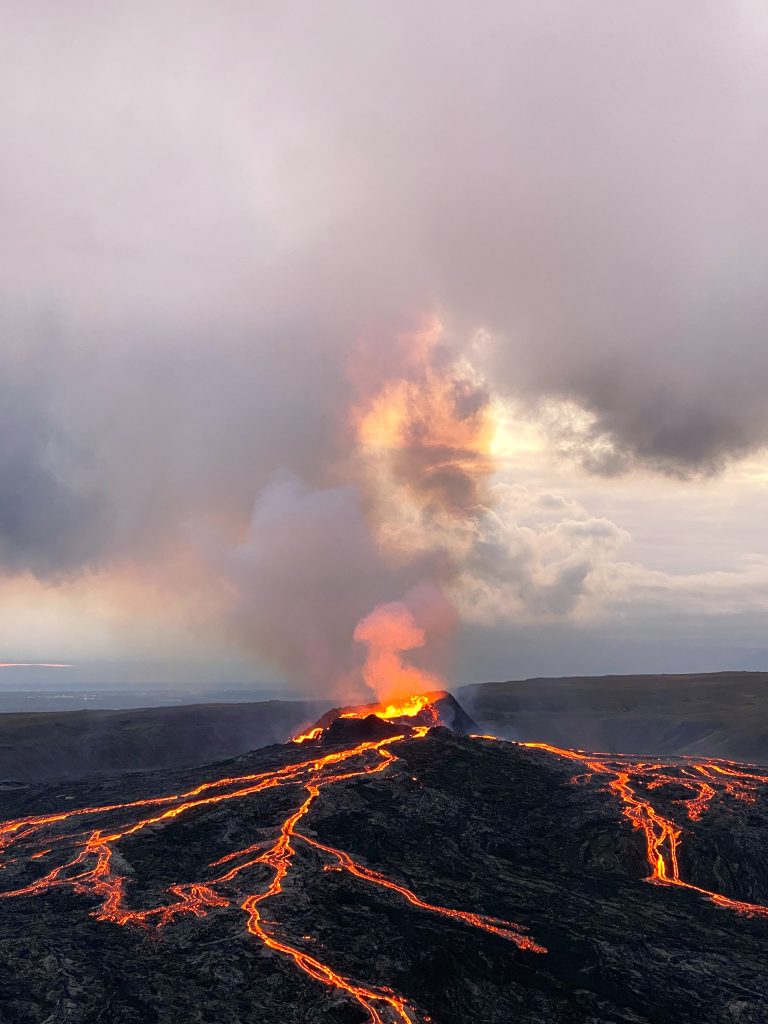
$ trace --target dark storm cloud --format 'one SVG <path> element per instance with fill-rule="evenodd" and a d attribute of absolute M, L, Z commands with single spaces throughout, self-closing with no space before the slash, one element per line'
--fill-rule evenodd
<path fill-rule="evenodd" d="M 616 473 L 638 463 L 671 472 L 708 471 L 767 442 L 768 211 L 764 187 L 767 129 L 766 36 L 758 5 L 701 3 L 524 2 L 355 4 L 140 3 L 6 3 L 0 18 L 0 124 L 4 153 L 0 174 L 3 436 L 0 442 L 0 558 L 7 568 L 52 574 L 112 558 L 149 557 L 201 518 L 241 541 L 261 487 L 285 468 L 312 485 L 332 485 L 347 442 L 348 368 L 363 339 L 385 373 L 393 356 L 388 339 L 437 307 L 457 348 L 478 325 L 491 331 L 490 383 L 536 408 L 545 398 L 567 398 L 591 412 L 591 426 L 566 440 L 594 470 Z M 40 362 L 46 381 L 16 383 L 15 366 Z"/>

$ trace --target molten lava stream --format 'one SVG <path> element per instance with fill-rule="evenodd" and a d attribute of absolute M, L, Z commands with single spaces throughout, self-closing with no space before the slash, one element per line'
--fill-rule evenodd
<path fill-rule="evenodd" d="M 312 979 L 346 994 L 365 1010 L 370 1024 L 414 1024 L 423 1019 L 404 997 L 386 986 L 364 985 L 276 934 L 262 916 L 263 905 L 279 896 L 294 865 L 296 839 L 334 861 L 339 868 L 365 882 L 397 894 L 414 907 L 490 933 L 528 951 L 545 952 L 519 925 L 489 916 L 434 905 L 423 900 L 406 887 L 358 863 L 349 854 L 298 832 L 297 827 L 326 786 L 386 770 L 397 757 L 390 748 L 405 740 L 425 737 L 429 725 L 404 726 L 402 734 L 323 753 L 319 749 L 312 758 L 265 772 L 203 782 L 191 790 L 177 794 L 21 818 L 0 824 L 0 847 L 16 855 L 3 865 L 38 864 L 55 855 L 65 858 L 36 880 L 0 894 L 0 900 L 40 894 L 57 887 L 98 900 L 93 916 L 102 921 L 159 930 L 182 915 L 204 916 L 215 909 L 238 906 L 245 912 L 248 932 L 276 953 L 285 956 Z M 115 868 L 113 853 L 120 841 L 144 830 L 224 802 L 246 799 L 276 787 L 299 787 L 304 794 L 301 804 L 284 819 L 274 843 L 256 843 L 219 855 L 208 867 L 219 871 L 213 877 L 171 884 L 166 891 L 167 903 L 136 910 L 126 906 L 126 877 Z M 382 708 L 382 717 L 394 709 L 398 716 L 420 716 L 434 720 L 424 700 L 414 698 L 403 711 L 403 705 Z M 267 868 L 271 878 L 265 889 L 242 896 L 242 885 L 252 870 Z M 83 822 L 95 817 L 101 827 L 81 832 L 59 831 L 73 821 Z M 318 738 L 317 727 L 296 740 L 304 743 Z M 103 819 L 120 822 L 104 828 Z"/>
<path fill-rule="evenodd" d="M 426 902 L 404 886 L 388 879 L 380 873 L 359 864 L 347 853 L 295 831 L 294 836 L 320 851 L 330 855 L 336 860 L 339 870 L 345 871 L 362 880 L 398 893 L 412 905 L 424 910 L 471 925 L 471 926 L 512 941 L 520 948 L 541 953 L 548 952 L 545 948 L 522 933 L 525 929 L 518 925 L 491 916 L 455 910 Z"/>
<path fill-rule="evenodd" d="M 717 794 L 716 784 L 729 796 L 750 801 L 755 800 L 755 792 L 760 785 L 768 785 L 768 776 L 739 771 L 729 762 L 727 767 L 713 761 L 695 762 L 690 766 L 700 776 L 700 780 L 683 767 L 684 779 L 670 773 L 669 765 L 630 760 L 626 755 L 591 755 L 581 751 L 560 748 L 544 743 L 521 743 L 526 748 L 543 750 L 561 757 L 579 762 L 587 768 L 586 777 L 603 774 L 612 776 L 607 786 L 620 800 L 623 813 L 635 828 L 643 832 L 646 845 L 646 857 L 650 871 L 648 880 L 656 884 L 679 887 L 705 896 L 718 905 L 747 915 L 768 917 L 768 906 L 737 900 L 686 881 L 680 877 L 679 856 L 681 830 L 674 821 L 660 814 L 649 801 L 638 795 L 631 781 L 632 776 L 638 776 L 648 789 L 658 789 L 665 785 L 682 785 L 692 790 L 696 795 L 684 802 L 690 819 L 699 820 Z"/>

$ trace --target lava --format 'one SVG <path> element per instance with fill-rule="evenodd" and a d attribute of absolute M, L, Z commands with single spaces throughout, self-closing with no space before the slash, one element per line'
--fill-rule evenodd
<path fill-rule="evenodd" d="M 690 820 L 699 821 L 716 797 L 730 797 L 753 803 L 759 787 L 768 785 L 768 776 L 755 772 L 745 772 L 730 762 L 714 759 L 699 761 L 686 757 L 675 775 L 668 764 L 633 760 L 625 755 L 593 755 L 583 751 L 564 749 L 544 743 L 521 743 L 526 748 L 543 750 L 560 757 L 579 762 L 587 769 L 585 776 L 577 776 L 574 781 L 598 775 L 609 775 L 608 789 L 620 799 L 623 815 L 644 835 L 650 883 L 678 887 L 703 895 L 718 905 L 751 916 L 768 917 L 768 906 L 741 901 L 683 880 L 680 873 L 679 856 L 683 828 L 672 819 L 663 815 L 638 790 L 641 785 L 651 792 L 667 786 L 683 786 L 693 794 L 682 802 Z"/>
<path fill-rule="evenodd" d="M 292 742 L 299 744 L 319 738 L 322 734 L 323 730 L 322 727 L 314 727 L 292 738 Z"/>
<path fill-rule="evenodd" d="M 429 697 L 425 695 L 412 695 L 381 705 L 366 706 L 362 709 L 356 709 L 341 713 L 340 718 L 362 718 L 363 709 L 367 714 L 373 714 L 382 719 L 387 720 L 402 718 L 414 717 L 424 712 L 431 717 L 436 725 L 439 719 L 439 714 L 432 704 Z"/>
<path fill-rule="evenodd" d="M 384 719 L 416 719 L 393 736 L 356 743 L 342 749 L 316 753 L 310 758 L 275 770 L 207 781 L 186 792 L 26 817 L 0 823 L 0 852 L 16 854 L 0 868 L 25 862 L 36 865 L 58 852 L 60 862 L 30 883 L 0 893 L 0 900 L 38 895 L 61 888 L 93 900 L 92 916 L 101 921 L 157 931 L 185 915 L 199 917 L 226 908 L 239 908 L 245 915 L 247 932 L 316 981 L 347 995 L 365 1011 L 370 1024 L 411 1024 L 428 1020 L 403 996 L 388 987 L 352 979 L 278 932 L 273 922 L 264 919 L 264 906 L 284 892 L 284 882 L 294 868 L 298 842 L 323 861 L 323 870 L 341 870 L 361 881 L 393 893 L 415 908 L 491 934 L 527 952 L 547 952 L 519 925 L 499 918 L 429 903 L 401 883 L 359 863 L 348 853 L 313 838 L 298 828 L 325 788 L 344 781 L 385 771 L 397 758 L 392 749 L 404 741 L 422 739 L 440 716 L 428 697 L 414 694 L 399 702 L 378 706 L 374 713 Z M 136 910 L 127 904 L 128 875 L 121 873 L 115 848 L 127 837 L 222 802 L 249 799 L 277 787 L 295 787 L 302 795 L 299 803 L 281 823 L 275 841 L 257 842 L 228 852 L 209 863 L 207 877 L 169 884 L 161 904 Z M 316 726 L 294 739 L 297 744 L 320 738 L 324 727 Z M 242 888 L 254 886 L 267 870 L 269 881 L 243 897 Z M 367 717 L 371 708 L 343 711 L 344 717 Z M 79 828 L 90 818 L 98 818 L 98 828 Z M 79 831 L 66 831 L 74 823 Z"/>
<path fill-rule="evenodd" d="M 472 926 L 512 941 L 520 948 L 542 953 L 546 952 L 545 948 L 523 933 L 524 929 L 520 926 L 494 917 L 452 909 L 425 902 L 409 889 L 390 880 L 380 873 L 359 864 L 346 852 L 320 842 L 308 836 L 297 832 L 295 836 L 312 847 L 333 857 L 337 866 L 329 865 L 325 870 L 343 870 L 360 879 L 396 892 L 412 905 L 445 917 L 462 921 Z"/>
<path fill-rule="evenodd" d="M 435 725 L 439 724 L 441 718 L 428 695 L 411 695 L 400 699 L 383 704 L 362 705 L 348 710 L 335 709 L 320 720 L 322 724 L 318 724 L 292 738 L 292 743 L 301 744 L 321 738 L 326 728 L 334 718 L 351 719 L 360 719 L 372 714 L 383 720 L 389 721 L 420 716 Z"/>
<path fill-rule="evenodd" d="M 319 864 L 323 872 L 343 872 L 362 883 L 389 892 L 415 909 L 488 933 L 530 954 L 547 952 L 522 925 L 492 916 L 431 903 L 398 881 L 357 861 L 349 852 L 326 843 L 302 826 L 325 789 L 349 780 L 384 772 L 398 759 L 395 750 L 402 742 L 422 739 L 440 720 L 447 694 L 409 694 L 397 700 L 328 712 L 318 723 L 293 739 L 294 745 L 311 744 L 312 756 L 273 770 L 208 780 L 186 791 L 129 801 L 26 816 L 0 823 L 0 870 L 31 871 L 33 880 L 0 893 L 0 899 L 38 896 L 53 890 L 66 890 L 90 899 L 96 920 L 158 932 L 183 916 L 203 917 L 227 909 L 243 913 L 247 933 L 317 982 L 344 994 L 364 1011 L 370 1024 L 415 1024 L 428 1020 L 405 996 L 388 987 L 347 975 L 279 931 L 279 924 L 264 912 L 283 892 L 290 873 Z M 682 879 L 678 857 L 684 826 L 659 811 L 651 795 L 673 786 L 690 796 L 675 799 L 690 821 L 699 821 L 718 800 L 734 799 L 753 803 L 768 778 L 754 767 L 716 759 L 634 760 L 624 755 L 594 754 L 536 742 L 521 745 L 579 763 L 580 771 L 574 781 L 606 775 L 608 789 L 618 797 L 624 815 L 643 836 L 651 883 L 690 890 L 726 908 L 748 915 L 768 917 L 768 907 L 740 901 Z M 276 836 L 217 854 L 199 878 L 172 882 L 156 904 L 136 909 L 128 903 L 130 871 L 115 854 L 123 839 L 228 801 L 249 800 L 278 787 L 299 792 L 299 798 L 277 828 Z M 377 716 L 396 728 L 396 735 L 337 744 L 333 724 L 338 718 L 374 721 Z M 475 740 L 495 739 L 477 734 Z"/>

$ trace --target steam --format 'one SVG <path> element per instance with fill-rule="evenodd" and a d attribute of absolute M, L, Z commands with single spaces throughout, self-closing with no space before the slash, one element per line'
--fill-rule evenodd
<path fill-rule="evenodd" d="M 440 686 L 439 678 L 403 662 L 399 654 L 419 648 L 434 663 L 450 665 L 450 636 L 458 622 L 454 590 L 462 560 L 477 541 L 477 530 L 488 510 L 481 502 L 494 465 L 487 448 L 492 431 L 490 395 L 468 366 L 451 361 L 439 322 L 398 337 L 399 374 L 367 381 L 358 376 L 350 416 L 354 444 L 343 469 L 350 482 L 342 487 L 311 489 L 290 475 L 276 479 L 258 497 L 246 543 L 219 554 L 213 546 L 214 571 L 227 577 L 235 600 L 228 622 L 239 642 L 271 660 L 304 685 L 351 700 L 374 693 L 382 699 Z M 366 663 L 360 667 L 352 640 L 369 645 Z"/>
<path fill-rule="evenodd" d="M 381 702 L 423 693 L 443 688 L 443 681 L 436 675 L 407 663 L 402 657 L 403 653 L 423 648 L 426 642 L 426 631 L 417 625 L 412 611 L 403 602 L 391 602 L 376 607 L 372 612 L 359 622 L 354 632 L 354 640 L 367 646 L 367 654 L 362 669 L 362 676 L 365 683 Z"/>

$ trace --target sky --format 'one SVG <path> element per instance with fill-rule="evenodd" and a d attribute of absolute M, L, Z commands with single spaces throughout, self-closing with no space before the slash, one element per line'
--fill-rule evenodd
<path fill-rule="evenodd" d="M 71 664 L 73 668 L 0 667 L 0 687 L 35 682 L 284 685 L 287 692 L 335 694 L 365 687 L 359 625 L 378 607 L 407 614 L 418 635 L 407 658 L 454 683 L 537 675 L 767 668 L 768 348 L 768 199 L 768 16 L 759 2 L 564 0 L 221 3 L 7 0 L 0 14 L 0 654 L 3 662 Z"/>

